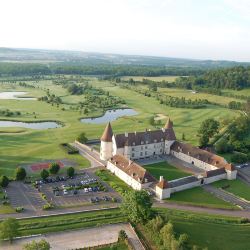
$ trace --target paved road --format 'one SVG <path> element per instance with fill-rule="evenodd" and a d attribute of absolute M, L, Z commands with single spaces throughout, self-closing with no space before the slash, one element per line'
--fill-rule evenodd
<path fill-rule="evenodd" d="M 90 161 L 91 165 L 91 167 L 105 166 L 107 164 L 104 161 L 100 160 L 100 157 L 98 152 L 94 150 L 91 150 L 89 146 L 82 144 L 77 143 L 73 143 L 72 145 L 79 150 L 80 155 L 81 155 Z"/>
<path fill-rule="evenodd" d="M 250 211 L 250 202 L 247 201 L 231 193 L 225 191 L 225 190 L 218 188 L 215 187 L 211 185 L 205 185 L 204 184 L 203 189 L 221 199 L 226 201 L 230 203 L 241 207 L 242 208 Z"/>
<path fill-rule="evenodd" d="M 222 215 L 236 217 L 242 217 L 250 219 L 250 212 L 246 210 L 233 210 L 217 209 L 201 207 L 194 206 L 188 205 L 183 205 L 174 203 L 162 202 L 155 202 L 153 205 L 154 207 L 163 208 L 175 209 L 192 212 L 202 213 L 209 214 Z"/>
<path fill-rule="evenodd" d="M 30 237 L 22 239 L 15 240 L 11 246 L 8 242 L 3 243 L 0 249 L 11 250 L 20 250 L 24 244 L 33 240 L 37 240 L 44 239 L 50 243 L 51 249 L 56 250 L 60 250 L 73 249 L 96 246 L 100 245 L 113 243 L 118 240 L 118 234 L 120 230 L 125 230 L 131 243 L 136 250 L 142 250 L 144 249 L 134 231 L 129 224 L 117 224 L 101 226 L 99 227 L 80 230 L 64 232 L 57 233 L 53 233 L 45 235 L 34 237 Z"/>

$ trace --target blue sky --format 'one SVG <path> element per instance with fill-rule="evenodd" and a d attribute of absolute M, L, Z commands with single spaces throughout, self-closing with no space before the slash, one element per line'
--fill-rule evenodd
<path fill-rule="evenodd" d="M 148 55 L 203 59 L 219 59 L 245 61 L 250 61 L 250 0 L 244 0 L 163 0 L 21 0 L 2 0 L 0 4 L 0 47 L 9 47 L 64 49 L 113 53 Z"/>

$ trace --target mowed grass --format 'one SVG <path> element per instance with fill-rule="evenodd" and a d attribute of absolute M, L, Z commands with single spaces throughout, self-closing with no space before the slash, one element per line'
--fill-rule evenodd
<path fill-rule="evenodd" d="M 84 124 L 78 120 L 84 116 L 77 111 L 72 110 L 68 108 L 64 111 L 61 109 L 66 105 L 60 105 L 60 107 L 53 106 L 45 102 L 22 100 L 0 100 L 0 105 L 1 109 L 7 109 L 21 112 L 23 116 L 8 119 L 28 121 L 53 120 L 62 122 L 65 125 L 61 128 L 44 130 L 35 130 L 19 128 L 0 128 L 2 132 L 0 138 L 0 174 L 5 174 L 13 177 L 14 169 L 21 164 L 37 162 L 49 159 L 55 159 L 68 158 L 76 160 L 80 167 L 89 167 L 89 162 L 80 156 L 69 156 L 59 147 L 59 143 L 72 142 L 81 132 L 85 132 L 88 138 L 99 138 L 107 124 Z M 132 117 L 124 117 L 112 122 L 114 133 L 124 133 L 124 131 L 144 131 L 146 128 L 157 129 L 149 124 L 149 118 L 155 114 L 162 114 L 168 116 L 173 120 L 177 138 L 181 139 L 183 132 L 185 136 L 187 142 L 197 145 L 198 137 L 196 137 L 197 131 L 202 121 L 207 118 L 214 118 L 220 120 L 226 117 L 229 118 L 235 116 L 235 112 L 224 108 L 214 107 L 200 110 L 172 108 L 161 104 L 153 98 L 149 98 L 129 90 L 114 86 L 109 81 L 97 81 L 94 77 L 89 83 L 110 92 L 113 96 L 118 96 L 126 100 L 128 106 L 135 109 L 140 114 Z M 46 89 L 50 89 L 50 93 L 59 96 L 67 98 L 69 102 L 78 102 L 84 96 L 69 96 L 66 90 L 60 86 L 52 84 L 49 80 L 33 83 L 40 88 L 25 88 L 17 86 L 13 84 L 0 86 L 0 91 L 17 91 L 27 91 L 29 96 L 33 96 L 37 97 L 46 95 Z M 88 115 L 90 116 L 102 115 L 103 110 L 98 110 L 95 112 Z M 5 120 L 7 117 L 0 117 Z"/>
<path fill-rule="evenodd" d="M 202 188 L 200 187 L 197 187 L 190 189 L 179 192 L 173 193 L 170 198 L 164 200 L 167 202 L 179 203 L 189 205 L 204 207 L 216 208 L 227 209 L 238 209 L 238 207 L 218 198 L 207 192 Z"/>
<path fill-rule="evenodd" d="M 246 88 L 248 89 L 237 90 L 225 89 L 227 90 L 222 90 L 222 92 L 228 94 L 239 95 L 239 96 L 241 95 L 250 97 L 250 88 Z"/>
<path fill-rule="evenodd" d="M 180 178 L 185 177 L 190 175 L 190 173 L 183 172 L 183 171 L 171 165 L 166 162 L 159 162 L 161 163 L 156 163 L 142 166 L 146 169 L 156 178 L 159 179 L 160 176 L 163 176 L 165 180 L 169 180 L 168 181 Z"/>
<path fill-rule="evenodd" d="M 178 234 L 187 233 L 189 237 L 189 241 L 190 245 L 196 245 L 203 248 L 207 248 L 210 250 L 245 250 L 250 249 L 250 243 L 249 239 L 250 229 L 250 223 L 242 224 L 239 222 L 239 218 L 227 217 L 220 215 L 210 215 L 185 211 L 172 210 L 166 209 L 157 209 L 161 214 L 165 214 L 172 222 L 174 226 L 174 229 Z"/>
<path fill-rule="evenodd" d="M 125 76 L 121 78 L 121 79 L 125 80 L 129 80 L 131 78 L 135 81 L 142 81 L 143 79 L 147 79 L 153 81 L 159 82 L 163 81 L 174 82 L 178 76 L 157 76 L 153 77 L 145 76 Z"/>
<path fill-rule="evenodd" d="M 231 193 L 236 195 L 240 197 L 249 201 L 250 201 L 250 186 L 241 181 L 242 180 L 237 179 L 235 180 L 223 180 L 216 182 L 215 181 L 212 185 L 218 188 L 223 188 L 224 186 L 224 190 Z"/>

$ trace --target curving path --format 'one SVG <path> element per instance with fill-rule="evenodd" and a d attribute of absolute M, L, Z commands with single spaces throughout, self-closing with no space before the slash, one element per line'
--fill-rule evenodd
<path fill-rule="evenodd" d="M 230 210 L 222 209 L 208 208 L 195 206 L 179 204 L 175 203 L 159 202 L 155 202 L 152 207 L 163 208 L 176 209 L 186 211 L 202 213 L 210 214 L 221 215 L 236 217 L 244 217 L 250 219 L 250 211 L 244 210 Z"/>

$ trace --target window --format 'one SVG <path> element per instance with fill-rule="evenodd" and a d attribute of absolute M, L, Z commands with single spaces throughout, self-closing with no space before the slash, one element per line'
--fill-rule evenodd
<path fill-rule="evenodd" d="M 161 141 L 163 141 L 163 138 L 161 138 Z"/>
<path fill-rule="evenodd" d="M 140 156 L 143 156 L 143 152 L 140 152 Z"/>
<path fill-rule="evenodd" d="M 146 150 L 145 155 L 147 155 L 147 151 Z"/>
<path fill-rule="evenodd" d="M 142 142 L 141 140 L 141 144 L 144 144 L 143 140 Z"/>
<path fill-rule="evenodd" d="M 143 150 L 143 146 L 141 146 L 141 150 Z"/>
<path fill-rule="evenodd" d="M 147 149 L 147 146 L 145 146 L 145 149 Z"/>
<path fill-rule="evenodd" d="M 132 148 L 132 151 L 134 151 L 134 148 Z"/>
<path fill-rule="evenodd" d="M 133 142 L 133 146 L 135 146 L 135 142 Z"/>
<path fill-rule="evenodd" d="M 134 157 L 134 153 L 132 153 L 132 157 Z"/>

